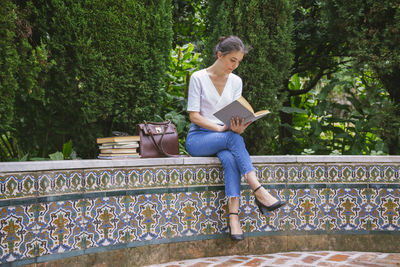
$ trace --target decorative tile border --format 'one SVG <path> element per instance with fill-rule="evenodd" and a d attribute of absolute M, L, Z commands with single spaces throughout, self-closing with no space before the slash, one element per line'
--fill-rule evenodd
<path fill-rule="evenodd" d="M 221 166 L 211 159 L 208 165 L 205 159 L 200 159 L 201 164 L 162 165 L 130 166 L 104 168 L 39 170 L 28 172 L 0 172 L 0 263 L 40 261 L 50 258 L 64 257 L 118 248 L 124 248 L 163 243 L 226 237 L 227 225 L 227 213 L 223 185 L 224 178 Z M 255 162 L 258 177 L 268 190 L 279 199 L 284 199 L 289 203 L 282 209 L 264 216 L 260 215 L 254 201 L 254 196 L 243 179 L 240 215 L 243 229 L 249 235 L 255 236 L 276 235 L 289 235 L 299 233 L 350 233 L 369 234 L 386 232 L 395 233 L 400 230 L 400 184 L 399 180 L 400 162 L 343 162 L 338 160 L 331 163 L 324 161 L 319 162 L 315 160 L 310 162 Z"/>
<path fill-rule="evenodd" d="M 96 192 L 137 188 L 172 187 L 191 186 L 214 185 L 220 185 L 224 184 L 222 166 L 214 165 L 205 165 L 203 166 L 186 166 L 171 168 L 155 167 L 112 169 L 98 169 L 78 170 L 72 171 L 66 170 L 32 173 L 22 173 L 0 174 L 0 200 L 42 196 L 89 192 Z"/>
<path fill-rule="evenodd" d="M 0 249 L 0 259 L 2 263 L 31 258 L 89 249 L 93 250 L 115 246 L 125 247 L 143 242 L 158 243 L 165 240 L 183 239 L 196 240 L 201 236 L 223 236 L 227 229 L 227 218 L 226 202 L 222 188 L 218 187 L 211 190 L 200 191 L 195 188 L 186 192 L 173 192 L 159 193 L 153 189 L 142 194 L 132 191 L 121 191 L 113 196 L 104 196 L 96 194 L 61 196 L 57 199 L 47 198 L 38 198 L 36 202 L 26 201 L 20 204 L 0 208 L 2 216 L 0 234 L 1 238 Z M 242 194 L 240 215 L 244 231 L 253 234 L 280 234 L 296 232 L 317 232 L 326 233 L 343 232 L 400 231 L 400 188 L 383 187 L 371 188 L 360 186 L 355 187 L 338 185 L 320 185 L 315 188 L 289 186 L 281 189 L 273 188 L 269 191 L 277 197 L 288 201 L 288 206 L 278 211 L 262 217 L 256 207 L 250 189 L 245 189 Z"/>
<path fill-rule="evenodd" d="M 0 200 L 42 196 L 88 192 L 95 192 L 136 188 L 173 187 L 190 186 L 223 185 L 224 181 L 221 165 L 190 165 L 188 166 L 166 167 L 147 167 L 110 169 L 61 170 L 57 171 L 22 173 L 10 173 L 0 174 Z M 330 183 L 389 183 L 398 184 L 400 177 L 400 162 L 399 165 L 388 164 L 360 165 L 354 164 L 338 165 L 316 164 L 254 164 L 261 182 L 267 184 L 299 184 Z"/>

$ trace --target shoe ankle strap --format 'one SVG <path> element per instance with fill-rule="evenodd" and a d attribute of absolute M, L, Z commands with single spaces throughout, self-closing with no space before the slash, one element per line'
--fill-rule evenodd
<path fill-rule="evenodd" d="M 234 213 L 235 212 L 231 212 L 227 214 L 229 215 L 227 216 L 234 215 L 238 216 L 238 212 Z"/>
<path fill-rule="evenodd" d="M 254 193 L 261 188 L 262 188 L 262 185 L 260 185 L 260 186 L 253 190 L 253 194 Z"/>

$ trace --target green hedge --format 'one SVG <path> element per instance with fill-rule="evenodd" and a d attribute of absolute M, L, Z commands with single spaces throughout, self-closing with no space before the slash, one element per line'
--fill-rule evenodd
<path fill-rule="evenodd" d="M 255 110 L 268 109 L 272 111 L 272 115 L 256 122 L 245 131 L 245 138 L 248 149 L 251 154 L 272 154 L 278 144 L 277 137 L 279 133 L 279 110 L 282 104 L 284 82 L 288 77 L 293 58 L 293 51 L 292 36 L 293 26 L 291 14 L 293 8 L 288 0 L 262 0 L 258 1 L 252 0 L 248 1 L 242 0 L 237 1 L 229 0 L 211 0 L 207 20 L 207 30 L 206 51 L 207 57 L 205 61 L 206 65 L 212 64 L 215 59 L 212 57 L 214 48 L 219 36 L 233 34 L 238 36 L 252 48 L 239 67 L 235 72 L 243 79 L 243 94 L 249 101 Z"/>
<path fill-rule="evenodd" d="M 16 39 L 16 30 L 15 19 L 16 17 L 15 6 L 11 0 L 4 0 L 0 6 L 0 133 L 6 133 L 12 129 L 12 122 L 14 115 L 14 101 L 16 92 L 18 87 L 17 74 L 19 63 L 19 58 L 14 40 Z"/>
<path fill-rule="evenodd" d="M 133 134 L 137 123 L 143 120 L 153 120 L 160 110 L 160 105 L 153 104 L 161 102 L 172 38 L 171 5 L 169 0 L 146 1 L 134 0 L 123 1 L 119 0 L 93 0 L 83 1 L 61 0 L 29 2 L 29 19 L 32 29 L 32 36 L 29 40 L 34 45 L 42 47 L 47 55 L 43 63 L 47 67 L 38 75 L 37 82 L 44 93 L 37 97 L 19 97 L 17 103 L 16 125 L 19 142 L 24 151 L 37 151 L 37 155 L 45 157 L 51 152 L 60 151 L 63 143 L 72 140 L 74 148 L 81 158 L 95 158 L 98 152 L 95 141 L 96 137 L 109 136 L 113 130 L 126 131 Z"/>

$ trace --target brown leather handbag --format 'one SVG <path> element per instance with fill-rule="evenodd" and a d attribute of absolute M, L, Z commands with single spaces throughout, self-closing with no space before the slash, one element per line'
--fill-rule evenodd
<path fill-rule="evenodd" d="M 179 142 L 177 130 L 175 125 L 168 120 L 163 122 L 150 122 L 144 121 L 144 123 L 138 124 L 136 129 L 137 133 L 140 137 L 140 153 L 141 157 L 145 158 L 162 157 L 175 157 L 179 155 Z"/>

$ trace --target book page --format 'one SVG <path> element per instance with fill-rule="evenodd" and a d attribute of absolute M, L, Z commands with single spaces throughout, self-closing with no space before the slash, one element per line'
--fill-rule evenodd
<path fill-rule="evenodd" d="M 241 119 L 245 119 L 245 123 L 252 122 L 270 113 L 270 111 L 266 110 L 262 110 L 254 113 L 253 109 L 244 97 L 240 97 L 240 98 L 234 101 L 213 114 L 216 117 L 220 120 L 226 125 L 230 126 L 230 122 L 232 117 Z"/>
<path fill-rule="evenodd" d="M 252 107 L 246 99 L 242 96 L 236 100 L 240 103 L 252 113 L 254 113 L 254 111 Z"/>
<path fill-rule="evenodd" d="M 266 114 L 265 115 L 270 113 L 270 111 L 268 110 L 262 110 L 257 112 L 254 114 L 256 117 Z"/>
<path fill-rule="evenodd" d="M 237 117 L 237 116 L 241 119 L 250 117 L 254 117 L 253 113 L 246 108 L 240 103 L 237 101 L 235 101 L 230 104 L 226 106 L 214 114 L 214 115 L 226 125 L 230 126 L 230 121 L 232 117 Z"/>

